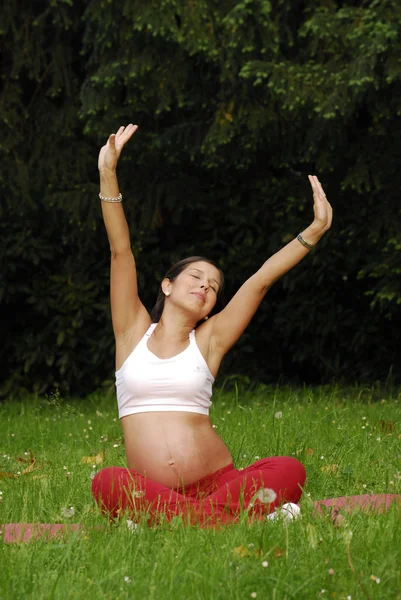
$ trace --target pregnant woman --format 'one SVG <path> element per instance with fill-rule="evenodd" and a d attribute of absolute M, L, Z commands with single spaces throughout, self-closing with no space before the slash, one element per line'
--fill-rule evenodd
<path fill-rule="evenodd" d="M 208 527 L 237 522 L 242 509 L 246 510 L 251 520 L 264 518 L 284 503 L 296 503 L 300 499 L 305 479 L 305 468 L 293 457 L 276 457 L 264 458 L 241 470 L 236 469 L 228 448 L 212 427 L 209 415 L 213 384 L 223 357 L 243 333 L 269 288 L 282 276 L 303 259 L 331 226 L 332 209 L 316 176 L 309 176 L 314 198 L 314 221 L 302 233 L 266 261 L 242 286 L 223 310 L 214 312 L 223 284 L 223 274 L 213 261 L 199 256 L 184 259 L 171 268 L 162 281 L 156 304 L 150 315 L 138 296 L 136 269 L 116 174 L 117 162 L 124 146 L 137 130 L 137 126 L 130 124 L 111 135 L 99 153 L 100 195 L 103 215 L 111 250 L 111 309 L 116 348 L 116 381 L 119 415 L 123 429 L 128 467 L 109 467 L 98 472 L 92 483 L 92 492 L 102 511 L 112 517 L 124 514 L 137 521 L 146 513 L 150 525 L 181 515 L 186 523 Z"/>

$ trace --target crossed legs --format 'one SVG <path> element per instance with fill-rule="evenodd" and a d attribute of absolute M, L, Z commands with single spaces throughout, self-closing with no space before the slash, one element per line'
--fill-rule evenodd
<path fill-rule="evenodd" d="M 241 510 L 248 510 L 248 514 L 261 518 L 285 502 L 299 502 L 306 475 L 303 465 L 293 457 L 272 457 L 258 460 L 249 467 L 239 470 L 230 465 L 205 478 L 184 488 L 172 489 L 142 476 L 134 470 L 118 467 L 107 467 L 96 475 L 92 483 L 92 493 L 104 513 L 112 517 L 125 513 L 135 520 L 143 513 L 148 513 L 151 524 L 158 523 L 162 517 L 169 521 L 175 516 L 181 515 L 191 524 L 197 523 L 205 527 L 233 523 L 238 520 Z"/>

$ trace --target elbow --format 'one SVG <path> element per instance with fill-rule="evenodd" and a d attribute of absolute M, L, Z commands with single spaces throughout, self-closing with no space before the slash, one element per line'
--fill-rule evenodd
<path fill-rule="evenodd" d="M 132 254 L 132 250 L 129 242 L 126 244 L 117 246 L 110 246 L 111 258 L 111 259 L 115 259 L 120 257 L 121 256 L 125 257 L 128 255 Z"/>

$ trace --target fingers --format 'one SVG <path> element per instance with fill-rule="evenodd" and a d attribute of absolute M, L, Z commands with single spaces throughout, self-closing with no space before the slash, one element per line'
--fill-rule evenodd
<path fill-rule="evenodd" d="M 325 224 L 325 229 L 329 229 L 332 223 L 333 211 L 331 206 L 327 198 L 323 188 L 320 182 L 316 176 L 309 175 L 308 177 L 312 187 L 314 200 L 314 207 L 315 215 L 319 221 Z"/>
<path fill-rule="evenodd" d="M 122 126 L 120 127 L 116 134 L 116 139 L 118 144 L 122 146 L 123 145 L 129 140 L 138 128 L 138 126 L 131 123 L 126 127 Z"/>
<path fill-rule="evenodd" d="M 317 177 L 309 175 L 308 177 L 311 184 L 314 196 L 316 195 L 317 198 L 322 200 L 327 198 L 326 197 L 323 188 Z"/>

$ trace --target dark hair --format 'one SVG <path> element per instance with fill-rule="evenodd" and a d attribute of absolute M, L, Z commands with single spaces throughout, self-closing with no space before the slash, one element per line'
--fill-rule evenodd
<path fill-rule="evenodd" d="M 163 279 L 169 279 L 170 282 L 174 282 L 180 273 L 189 265 L 196 262 L 205 262 L 212 265 L 218 269 L 220 276 L 220 283 L 217 295 L 217 300 L 215 305 L 209 316 L 219 312 L 224 305 L 223 293 L 224 281 L 224 275 L 222 271 L 215 262 L 210 259 L 200 256 L 193 256 L 181 260 L 172 266 L 166 274 Z M 159 321 L 164 309 L 165 296 L 160 285 L 158 296 L 155 304 L 151 312 L 151 318 L 154 323 Z"/>

